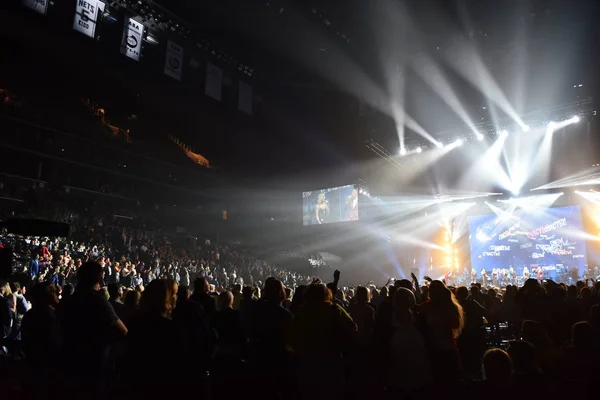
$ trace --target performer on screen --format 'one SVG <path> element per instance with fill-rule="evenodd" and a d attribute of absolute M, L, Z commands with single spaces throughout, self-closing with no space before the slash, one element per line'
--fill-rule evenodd
<path fill-rule="evenodd" d="M 543 277 L 544 272 L 541 266 L 538 266 L 537 270 L 536 271 L 536 278 L 539 282 L 540 281 L 544 278 Z"/>
<path fill-rule="evenodd" d="M 498 272 L 496 268 L 495 267 L 492 271 L 492 284 L 494 287 L 498 287 Z"/>
<path fill-rule="evenodd" d="M 472 269 L 471 272 L 471 284 L 476 284 L 477 282 L 477 273 L 475 269 Z"/>
<path fill-rule="evenodd" d="M 345 204 L 345 208 L 350 211 L 349 212 L 348 219 L 350 221 L 355 221 L 359 219 L 358 216 L 358 190 L 355 186 L 352 191 L 350 196 L 347 197 Z"/>
<path fill-rule="evenodd" d="M 523 280 L 526 281 L 530 278 L 530 273 L 529 269 L 525 266 L 523 270 Z"/>
<path fill-rule="evenodd" d="M 323 223 L 327 222 L 329 215 L 329 208 L 328 201 L 326 198 L 325 193 L 320 193 L 318 196 L 317 204 L 315 209 L 316 219 L 319 224 L 323 224 Z"/>

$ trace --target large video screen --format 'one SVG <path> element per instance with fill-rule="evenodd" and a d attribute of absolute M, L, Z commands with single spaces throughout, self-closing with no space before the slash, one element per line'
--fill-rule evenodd
<path fill-rule="evenodd" d="M 358 194 L 359 190 L 354 184 L 340 187 L 313 191 L 303 192 L 303 225 L 305 226 L 347 221 L 355 221 L 359 219 L 358 209 L 359 205 Z"/>
<path fill-rule="evenodd" d="M 521 276 L 525 267 L 529 269 L 532 279 L 537 276 L 535 272 L 541 267 L 544 278 L 555 279 L 563 274 L 570 274 L 573 268 L 578 268 L 580 277 L 585 269 L 586 259 L 586 244 L 582 237 L 583 227 L 580 206 L 569 206 L 534 210 L 519 210 L 501 217 L 495 214 L 469 216 L 469 232 L 472 268 L 476 270 L 479 275 L 484 268 L 488 274 L 495 268 L 505 269 L 514 268 L 517 276 Z"/>

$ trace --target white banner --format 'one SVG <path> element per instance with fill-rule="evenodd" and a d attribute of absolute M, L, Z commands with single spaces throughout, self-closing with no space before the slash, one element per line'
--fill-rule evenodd
<path fill-rule="evenodd" d="M 144 29 L 144 25 L 141 23 L 131 18 L 129 18 L 125 27 L 123 33 L 121 48 L 121 53 L 134 60 L 139 61 L 142 49 L 142 40 Z"/>
<path fill-rule="evenodd" d="M 47 13 L 48 4 L 49 0 L 23 0 L 23 4 L 27 7 L 41 14 L 46 15 Z"/>
<path fill-rule="evenodd" d="M 172 41 L 168 40 L 167 45 L 165 65 L 164 73 L 168 76 L 172 78 L 180 81 L 182 77 L 183 61 L 183 47 L 180 46 Z"/>
<path fill-rule="evenodd" d="M 73 29 L 94 39 L 96 24 L 99 12 L 103 12 L 104 10 L 105 4 L 98 0 L 77 0 Z"/>
<path fill-rule="evenodd" d="M 221 101 L 222 97 L 222 91 L 223 71 L 222 69 L 210 63 L 207 63 L 207 68 L 205 88 L 205 94 L 217 100 Z"/>
<path fill-rule="evenodd" d="M 243 112 L 252 115 L 253 95 L 253 90 L 252 86 L 245 82 L 240 80 L 239 82 L 238 103 L 238 109 Z"/>

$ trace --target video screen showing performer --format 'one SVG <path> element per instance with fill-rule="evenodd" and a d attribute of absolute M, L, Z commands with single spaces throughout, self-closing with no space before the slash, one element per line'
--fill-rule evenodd
<path fill-rule="evenodd" d="M 528 277 L 540 280 L 561 278 L 565 271 L 577 270 L 581 276 L 586 263 L 586 242 L 582 239 L 583 225 L 580 206 L 568 206 L 534 210 L 526 210 L 522 209 L 506 215 L 489 214 L 469 217 L 469 232 L 471 255 L 471 265 L 479 273 L 483 270 L 492 271 L 496 269 L 499 282 L 516 282 L 518 277 L 519 281 Z"/>
<path fill-rule="evenodd" d="M 350 221 L 354 221 L 358 220 L 358 188 L 354 187 L 352 190 L 350 195 L 346 198 L 345 205 L 345 214 L 346 218 L 343 220 Z"/>
<path fill-rule="evenodd" d="M 357 187 L 352 185 L 307 192 L 303 192 L 303 226 L 316 225 L 320 225 L 328 223 L 348 221 L 357 221 L 359 218 L 359 191 Z"/>

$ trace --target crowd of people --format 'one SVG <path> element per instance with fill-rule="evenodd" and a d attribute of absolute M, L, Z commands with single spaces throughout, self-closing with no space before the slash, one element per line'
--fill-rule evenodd
<path fill-rule="evenodd" d="M 4 379 L 23 371 L 35 379 L 7 389 L 7 397 L 51 398 L 89 395 L 104 399 L 136 396 L 195 395 L 201 398 L 235 398 L 254 390 L 265 398 L 351 398 L 377 394 L 401 398 L 421 398 L 445 393 L 447 397 L 503 397 L 507 394 L 561 396 L 575 388 L 583 398 L 594 396 L 593 378 L 600 370 L 600 283 L 590 287 L 584 281 L 572 286 L 529 279 L 522 287 L 448 286 L 441 280 L 391 280 L 379 288 L 374 285 L 341 287 L 338 270 L 327 285 L 317 277 L 306 278 L 269 266 L 232 247 L 209 242 L 181 245 L 165 240 L 149 240 L 121 231 L 120 251 L 106 243 L 30 238 L 20 240 L 4 237 L 4 243 L 11 241 L 17 251 L 30 254 L 31 262 L 9 282 L 0 283 L 3 363 L 14 361 Z"/>

